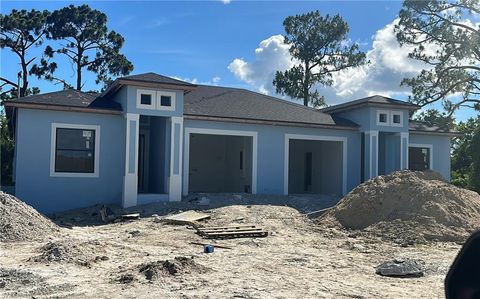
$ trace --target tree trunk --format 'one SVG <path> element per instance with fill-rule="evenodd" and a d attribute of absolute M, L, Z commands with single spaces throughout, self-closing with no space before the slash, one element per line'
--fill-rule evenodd
<path fill-rule="evenodd" d="M 81 65 L 79 60 L 77 60 L 77 77 L 76 90 L 80 91 L 81 89 Z"/>
<path fill-rule="evenodd" d="M 26 94 L 28 86 L 28 76 L 27 65 L 25 59 L 25 52 L 26 51 L 22 50 L 21 60 L 22 74 L 22 82 L 21 86 L 18 86 L 18 90 L 20 97 L 22 97 L 26 96 Z"/>
<path fill-rule="evenodd" d="M 83 49 L 80 48 L 80 46 L 78 46 L 78 54 L 76 63 L 77 65 L 77 75 L 76 90 L 80 91 L 82 86 L 81 85 L 81 81 L 82 75 L 81 70 L 82 72 L 82 67 L 81 62 L 83 54 Z"/>
<path fill-rule="evenodd" d="M 307 60 L 305 63 L 305 75 L 303 83 L 303 96 L 304 106 L 307 106 L 308 108 L 309 98 L 309 88 L 308 88 L 310 80 L 309 71 L 309 63 Z"/>

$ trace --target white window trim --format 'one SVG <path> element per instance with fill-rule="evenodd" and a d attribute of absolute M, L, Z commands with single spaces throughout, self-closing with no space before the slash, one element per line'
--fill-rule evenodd
<path fill-rule="evenodd" d="M 254 131 L 230 130 L 213 129 L 195 128 L 185 128 L 185 139 L 183 148 L 184 150 L 183 175 L 183 195 L 188 195 L 189 189 L 189 164 L 190 142 L 190 135 L 193 134 L 221 135 L 233 136 L 252 137 L 252 186 L 251 193 L 256 195 L 257 191 L 257 166 L 258 132 Z"/>
<path fill-rule="evenodd" d="M 285 145 L 284 154 L 284 195 L 288 195 L 289 175 L 289 145 L 291 139 L 303 140 L 326 141 L 331 141 L 342 142 L 342 151 L 343 149 L 342 158 L 342 195 L 345 195 L 347 192 L 347 146 L 347 138 L 345 137 L 324 136 L 312 135 L 289 134 L 285 134 L 285 138 L 284 147 Z"/>
<path fill-rule="evenodd" d="M 376 125 L 379 126 L 390 126 L 390 112 L 387 110 L 377 110 L 376 117 Z M 380 121 L 380 114 L 386 114 L 387 121 L 385 123 L 381 122 Z"/>
<path fill-rule="evenodd" d="M 137 96 L 136 103 L 136 107 L 139 109 L 151 109 L 155 110 L 156 108 L 156 91 L 153 90 L 137 89 L 137 93 L 136 98 Z M 142 104 L 141 101 L 141 96 L 142 94 L 146 94 L 151 96 L 151 103 L 150 105 Z"/>
<path fill-rule="evenodd" d="M 409 143 L 409 149 L 410 147 L 423 148 L 429 148 L 429 169 L 432 170 L 433 170 L 433 144 L 423 144 Z M 407 169 L 409 165 L 407 163 Z"/>
<path fill-rule="evenodd" d="M 403 112 L 401 111 L 397 111 L 393 110 L 395 111 L 391 111 L 390 116 L 390 122 L 391 126 L 398 127 L 403 127 Z M 399 115 L 400 117 L 400 123 L 394 123 L 394 115 Z"/>
<path fill-rule="evenodd" d="M 157 91 L 156 97 L 157 99 L 157 110 L 174 111 L 175 111 L 176 96 L 175 92 L 161 91 Z M 169 96 L 171 99 L 171 106 L 162 106 L 161 103 L 161 96 Z"/>
<path fill-rule="evenodd" d="M 100 126 L 98 125 L 69 124 L 64 123 L 52 123 L 51 134 L 51 144 L 50 167 L 50 177 L 82 177 L 99 178 L 99 164 L 100 156 L 99 158 L 100 148 Z M 56 132 L 57 128 L 74 129 L 95 130 L 95 141 L 94 164 L 94 173 L 85 173 L 57 172 L 55 170 L 55 165 L 56 143 Z"/>

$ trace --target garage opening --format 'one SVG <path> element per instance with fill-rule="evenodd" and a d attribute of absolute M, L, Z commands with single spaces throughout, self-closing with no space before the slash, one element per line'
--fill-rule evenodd
<path fill-rule="evenodd" d="M 343 191 L 343 143 L 338 141 L 302 140 L 290 139 L 289 142 L 288 187 L 288 193 L 293 194 L 319 194 L 342 195 Z"/>
<path fill-rule="evenodd" d="M 253 138 L 250 136 L 236 136 L 222 135 L 200 134 L 191 134 L 190 139 L 189 162 L 189 192 L 222 193 L 252 193 L 252 154 Z"/>

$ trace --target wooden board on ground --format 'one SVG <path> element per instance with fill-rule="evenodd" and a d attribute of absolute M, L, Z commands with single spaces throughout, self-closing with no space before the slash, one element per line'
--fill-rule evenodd
<path fill-rule="evenodd" d="M 205 238 L 212 239 L 226 239 L 237 238 L 260 237 L 264 237 L 268 236 L 268 232 L 265 231 L 261 228 L 259 228 L 254 225 L 238 225 L 236 226 L 214 227 L 207 227 L 197 228 L 198 233 Z"/>
<path fill-rule="evenodd" d="M 208 219 L 211 217 L 209 214 L 198 212 L 191 210 L 177 214 L 168 216 L 161 220 L 167 223 L 178 224 L 190 224 L 190 225 L 194 224 L 194 222 L 206 219 Z"/>

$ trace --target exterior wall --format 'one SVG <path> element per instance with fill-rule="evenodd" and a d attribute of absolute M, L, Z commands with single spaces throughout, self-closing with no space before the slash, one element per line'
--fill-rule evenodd
<path fill-rule="evenodd" d="M 372 131 L 395 132 L 408 132 L 408 128 L 409 114 L 408 110 L 402 109 L 379 108 L 375 107 L 365 107 L 336 114 L 337 116 L 345 118 L 350 120 L 360 125 L 360 131 Z M 377 112 L 380 110 L 389 112 L 391 111 L 400 112 L 402 115 L 402 126 L 380 125 L 377 124 Z"/>
<path fill-rule="evenodd" d="M 158 89 L 144 88 L 132 86 L 123 86 L 115 95 L 112 100 L 119 102 L 122 106 L 124 113 L 129 113 L 134 114 L 155 116 L 178 117 L 183 116 L 183 104 L 184 102 L 183 91 L 173 90 L 162 90 Z M 171 111 L 167 110 L 149 109 L 145 109 L 137 108 L 137 90 L 141 90 L 164 91 L 171 92 L 175 93 L 175 110 Z"/>
<path fill-rule="evenodd" d="M 449 182 L 451 178 L 451 157 L 450 150 L 451 138 L 448 136 L 441 136 L 431 135 L 415 134 L 411 132 L 409 137 L 409 144 L 426 145 L 431 146 L 432 150 L 432 157 L 431 166 L 432 170 L 438 172 Z"/>
<path fill-rule="evenodd" d="M 120 204 L 122 196 L 122 185 L 124 172 L 125 140 L 125 122 L 122 116 L 98 114 L 24 109 L 20 108 L 18 112 L 17 138 L 16 143 L 17 152 L 16 161 L 16 195 L 23 200 L 43 213 L 50 213 L 102 203 Z M 50 177 L 51 132 L 53 123 L 58 123 L 100 126 L 100 133 L 99 155 L 99 177 Z"/>
<path fill-rule="evenodd" d="M 195 120 L 186 119 L 184 122 L 185 129 L 191 128 L 214 129 L 245 131 L 252 131 L 258 133 L 257 156 L 257 194 L 284 194 L 285 137 L 285 134 L 293 134 L 319 136 L 340 137 L 345 137 L 347 141 L 347 174 L 346 191 L 349 191 L 360 183 L 360 154 L 361 136 L 358 131 L 350 130 L 323 129 L 317 128 L 307 128 L 265 125 L 232 123 Z M 188 170 L 184 168 L 184 177 L 188 174 Z M 187 153 L 184 151 L 184 160 Z"/>

